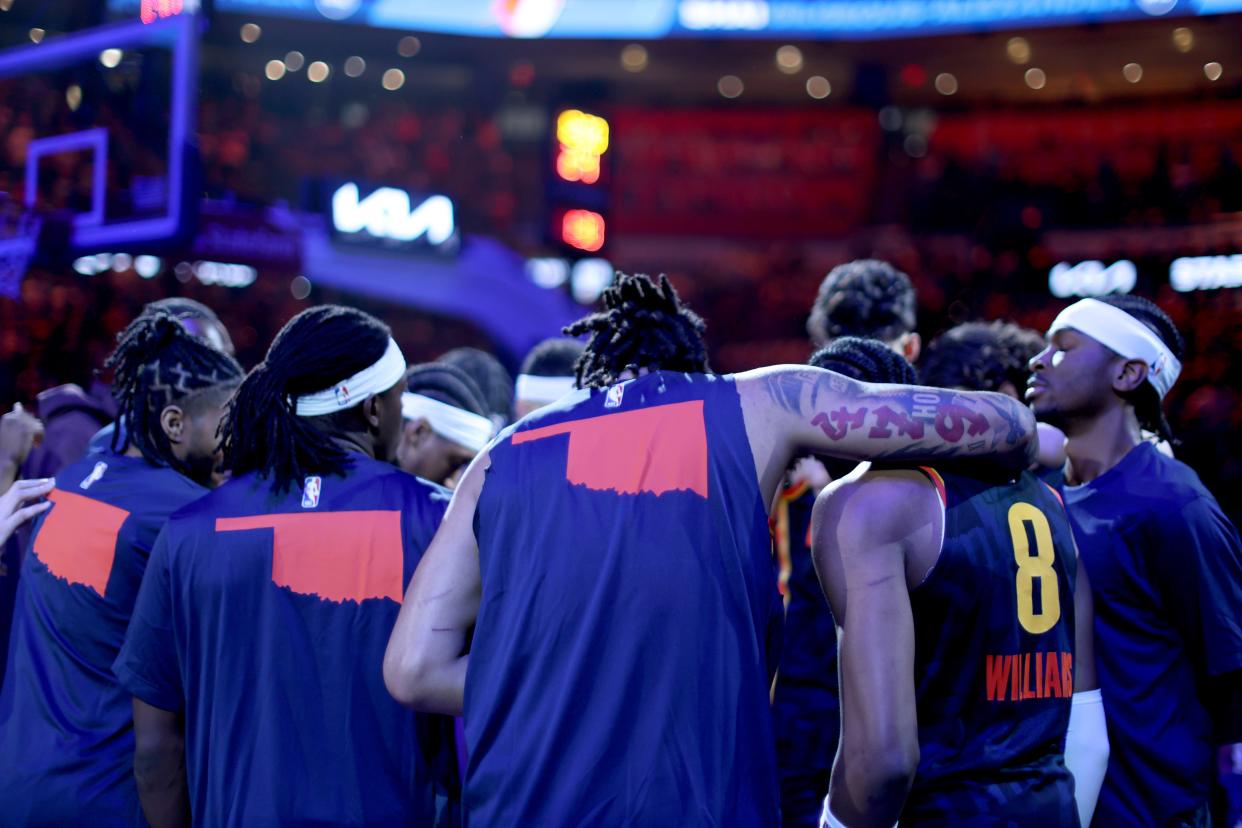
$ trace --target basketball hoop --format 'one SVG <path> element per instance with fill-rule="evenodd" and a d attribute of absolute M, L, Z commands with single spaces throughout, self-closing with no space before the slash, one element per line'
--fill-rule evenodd
<path fill-rule="evenodd" d="M 38 248 L 39 239 L 43 226 L 43 217 L 11 199 L 3 198 L 0 202 L 0 295 L 15 298 L 19 297 L 21 283 Z"/>

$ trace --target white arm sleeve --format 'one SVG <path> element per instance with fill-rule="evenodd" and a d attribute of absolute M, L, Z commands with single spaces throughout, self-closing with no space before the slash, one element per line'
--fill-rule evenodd
<path fill-rule="evenodd" d="M 1073 694 L 1065 750 L 1065 763 L 1075 780 L 1075 796 L 1082 828 L 1087 828 L 1090 824 L 1108 764 L 1109 746 L 1101 692 L 1097 689 Z"/>

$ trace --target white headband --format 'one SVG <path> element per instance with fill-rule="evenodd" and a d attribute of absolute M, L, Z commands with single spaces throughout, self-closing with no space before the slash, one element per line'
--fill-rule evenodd
<path fill-rule="evenodd" d="M 445 439 L 477 453 L 487 446 L 495 430 L 492 421 L 488 418 L 420 394 L 405 392 L 402 396 L 402 414 L 405 419 L 425 419 L 433 431 Z"/>
<path fill-rule="evenodd" d="M 296 397 L 296 415 L 303 417 L 318 416 L 337 412 L 349 408 L 378 393 L 386 392 L 404 378 L 407 369 L 404 357 L 397 343 L 390 338 L 386 351 L 378 361 L 354 375 L 336 383 L 330 388 Z"/>
<path fill-rule="evenodd" d="M 1067 307 L 1056 318 L 1049 329 L 1049 336 L 1064 328 L 1072 328 L 1095 340 L 1127 359 L 1141 360 L 1149 366 L 1148 379 L 1162 400 L 1178 378 L 1182 367 L 1180 362 L 1160 338 L 1142 322 L 1121 309 L 1095 299 L 1086 298 Z"/>
<path fill-rule="evenodd" d="M 515 398 L 533 403 L 547 404 L 558 400 L 576 389 L 576 377 L 555 377 L 521 374 L 516 378 L 515 393 Z"/>

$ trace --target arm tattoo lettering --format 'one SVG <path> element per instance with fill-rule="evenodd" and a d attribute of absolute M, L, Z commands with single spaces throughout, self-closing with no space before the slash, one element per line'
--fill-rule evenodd
<path fill-rule="evenodd" d="M 811 419 L 811 424 L 820 428 L 826 436 L 833 440 L 843 439 L 851 429 L 863 428 L 868 410 L 864 407 L 851 412 L 846 406 L 829 412 L 819 412 Z"/>

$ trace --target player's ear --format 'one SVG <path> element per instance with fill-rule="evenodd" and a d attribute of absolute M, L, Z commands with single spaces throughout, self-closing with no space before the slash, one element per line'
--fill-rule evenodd
<path fill-rule="evenodd" d="M 1148 373 L 1148 366 L 1143 360 L 1125 360 L 1119 364 L 1113 376 L 1113 389 L 1119 393 L 1128 393 L 1138 388 L 1146 381 Z"/>
<path fill-rule="evenodd" d="M 181 443 L 185 436 L 185 431 L 187 426 L 185 413 L 178 405 L 168 405 L 162 411 L 160 417 L 160 425 L 170 444 L 176 445 Z"/>
<path fill-rule="evenodd" d="M 899 341 L 897 352 L 912 364 L 916 363 L 921 353 L 921 336 L 916 332 L 910 332 L 903 335 Z"/>
<path fill-rule="evenodd" d="M 402 439 L 415 449 L 421 446 L 433 433 L 429 423 L 425 418 L 419 417 L 405 422 L 404 426 Z"/>

